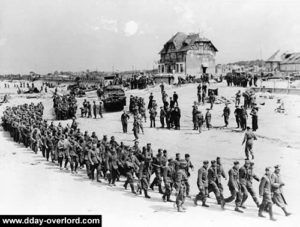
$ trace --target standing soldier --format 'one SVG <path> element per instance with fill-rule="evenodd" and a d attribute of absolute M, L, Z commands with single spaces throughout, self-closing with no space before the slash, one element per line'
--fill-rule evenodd
<path fill-rule="evenodd" d="M 246 108 L 243 106 L 241 108 L 241 114 L 240 112 L 241 119 L 240 121 L 242 130 L 246 130 L 247 126 L 247 120 L 248 116 Z"/>
<path fill-rule="evenodd" d="M 160 85 L 161 91 L 161 93 L 162 95 L 165 90 L 164 89 L 164 84 L 163 81 Z"/>
<path fill-rule="evenodd" d="M 245 133 L 244 138 L 242 144 L 243 145 L 246 141 L 245 147 L 245 151 L 246 159 L 249 160 L 249 153 L 250 155 L 251 153 L 252 159 L 254 159 L 253 148 L 253 144 L 254 140 L 258 140 L 257 139 L 255 135 L 251 130 L 250 127 L 247 127 L 247 131 Z"/>
<path fill-rule="evenodd" d="M 259 186 L 259 196 L 264 198 L 263 199 L 262 202 L 259 208 L 258 216 L 263 218 L 265 217 L 262 213 L 266 208 L 269 212 L 270 220 L 275 221 L 277 220 L 273 217 L 272 202 L 271 189 L 272 185 L 271 180 L 271 176 L 270 167 L 267 167 L 265 170 L 265 174 L 261 179 Z"/>
<path fill-rule="evenodd" d="M 204 118 L 202 112 L 198 110 L 197 109 L 196 117 L 196 121 L 197 127 L 199 131 L 200 134 L 202 131 L 202 127 L 204 122 Z"/>
<path fill-rule="evenodd" d="M 171 110 L 168 106 L 166 109 L 166 124 L 168 129 L 170 129 L 170 128 L 171 124 L 170 126 L 171 116 Z"/>
<path fill-rule="evenodd" d="M 163 107 L 160 107 L 160 116 L 161 128 L 164 128 L 164 123 L 166 115 L 166 112 Z"/>
<path fill-rule="evenodd" d="M 258 108 L 257 107 L 253 107 L 250 113 L 250 114 L 252 117 L 252 130 L 255 131 L 258 129 L 258 117 L 257 112 Z"/>
<path fill-rule="evenodd" d="M 208 130 L 212 127 L 211 123 L 211 119 L 212 117 L 210 111 L 210 109 L 208 108 L 206 109 L 207 111 L 205 115 L 205 118 L 206 126 Z"/>
<path fill-rule="evenodd" d="M 152 107 L 153 99 L 154 97 L 151 91 L 149 98 L 148 109 L 150 110 Z"/>
<path fill-rule="evenodd" d="M 199 82 L 199 85 L 197 87 L 197 92 L 198 104 L 201 104 L 202 99 L 201 98 L 201 92 L 202 92 L 201 88 L 201 84 Z"/>
<path fill-rule="evenodd" d="M 240 105 L 241 93 L 240 89 L 236 94 L 235 97 L 235 104 L 236 106 Z"/>
<path fill-rule="evenodd" d="M 103 103 L 101 100 L 99 103 L 99 114 L 102 119 L 103 117 L 102 113 L 103 111 Z"/>
<path fill-rule="evenodd" d="M 174 105 L 176 103 L 178 107 L 178 93 L 177 95 L 176 91 L 174 91 L 173 97 Z"/>
<path fill-rule="evenodd" d="M 210 104 L 210 106 L 211 104 L 210 109 L 213 109 L 213 107 L 215 100 L 215 95 L 213 91 L 212 90 L 209 94 L 209 98 Z"/>
<path fill-rule="evenodd" d="M 180 130 L 180 125 L 181 111 L 179 107 L 177 105 L 174 109 L 174 118 L 175 130 Z"/>
<path fill-rule="evenodd" d="M 92 109 L 91 111 L 92 108 L 90 103 L 88 100 L 87 104 L 88 116 L 88 118 L 92 117 Z"/>
<path fill-rule="evenodd" d="M 139 123 L 137 117 L 134 117 L 133 128 L 132 130 L 134 134 L 135 138 L 135 140 L 138 140 L 139 136 L 138 138 L 139 128 Z"/>
<path fill-rule="evenodd" d="M 127 133 L 128 120 L 130 117 L 126 112 L 126 110 L 124 110 L 122 115 L 121 116 L 121 121 L 122 125 L 123 133 Z"/>
<path fill-rule="evenodd" d="M 287 213 L 286 207 L 287 203 L 284 196 L 282 187 L 285 185 L 282 180 L 281 178 L 280 171 L 280 166 L 278 165 L 275 166 L 275 170 L 274 172 L 271 176 L 272 185 L 271 190 L 273 195 L 272 197 L 272 201 L 279 207 L 283 210 L 286 216 L 290 216 L 292 214 L 288 212 Z"/>
<path fill-rule="evenodd" d="M 157 114 L 155 109 L 153 108 L 151 108 L 149 112 L 150 116 L 150 125 L 151 129 L 153 126 L 155 129 L 155 118 Z"/>
<path fill-rule="evenodd" d="M 237 125 L 237 127 L 238 129 L 241 125 L 241 110 L 237 104 L 236 107 L 236 108 L 234 112 L 235 117 Z"/>
<path fill-rule="evenodd" d="M 95 101 L 93 101 L 93 111 L 94 117 L 96 120 L 97 116 L 97 106 Z"/>
<path fill-rule="evenodd" d="M 192 119 L 194 127 L 193 131 L 194 130 L 198 130 L 198 126 L 197 123 L 196 118 L 198 110 L 198 107 L 195 103 L 193 106 L 192 115 Z"/>
<path fill-rule="evenodd" d="M 202 206 L 206 207 L 210 207 L 206 204 L 206 200 L 208 193 L 208 180 L 207 175 L 208 177 L 208 170 L 207 172 L 209 162 L 208 161 L 204 161 L 203 163 L 203 167 L 198 170 L 198 172 L 197 185 L 200 192 L 196 196 L 194 200 L 194 203 L 197 207 L 197 202 L 198 200 L 202 200 Z"/>
<path fill-rule="evenodd" d="M 228 107 L 228 103 L 226 103 L 224 108 L 223 111 L 223 115 L 222 116 L 224 117 L 225 127 L 227 127 L 229 122 L 228 122 L 230 114 L 230 108 Z"/>
<path fill-rule="evenodd" d="M 223 210 L 225 205 L 225 204 L 233 201 L 234 199 L 235 201 L 235 211 L 242 213 L 243 213 L 243 211 L 239 209 L 241 201 L 241 195 L 239 179 L 239 162 L 235 160 L 233 168 L 230 169 L 228 173 L 229 174 L 229 178 L 228 185 L 231 195 L 231 196 L 223 200 L 221 206 Z"/>

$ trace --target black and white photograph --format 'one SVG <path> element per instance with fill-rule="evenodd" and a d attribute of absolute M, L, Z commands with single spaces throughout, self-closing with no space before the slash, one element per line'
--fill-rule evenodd
<path fill-rule="evenodd" d="M 300 218 L 300 0 L 292 0 L 0 0 L 0 223 L 4 226 L 14 224 L 42 226 L 49 225 L 68 225 L 108 227 L 144 227 L 246 226 L 299 226 Z"/>

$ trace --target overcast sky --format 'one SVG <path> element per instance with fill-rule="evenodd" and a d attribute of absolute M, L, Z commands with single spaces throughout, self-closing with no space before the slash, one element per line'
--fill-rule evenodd
<path fill-rule="evenodd" d="M 166 41 L 178 31 L 189 33 L 198 32 L 212 41 L 219 51 L 217 55 L 217 63 L 224 63 L 242 60 L 248 60 L 268 57 L 278 49 L 294 51 L 300 51 L 300 0 L 161 0 L 28 0 L 0 0 L 0 73 L 27 73 L 32 70 L 39 73 L 52 72 L 56 70 L 65 70 L 78 71 L 87 69 L 92 70 L 119 70 L 152 68 L 154 64 L 159 58 L 158 53 Z"/>

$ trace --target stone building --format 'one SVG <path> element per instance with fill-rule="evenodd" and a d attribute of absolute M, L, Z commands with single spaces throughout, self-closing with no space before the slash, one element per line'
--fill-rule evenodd
<path fill-rule="evenodd" d="M 198 34 L 191 34 L 187 35 L 181 32 L 177 32 L 169 41 L 167 41 L 164 45 L 163 49 L 159 52 L 160 56 L 160 60 L 158 66 L 158 70 L 160 74 L 171 74 L 190 75 L 195 76 L 200 75 L 204 73 L 208 73 L 215 74 L 215 56 L 217 51 L 218 51 L 211 41 L 207 39 L 202 37 Z"/>

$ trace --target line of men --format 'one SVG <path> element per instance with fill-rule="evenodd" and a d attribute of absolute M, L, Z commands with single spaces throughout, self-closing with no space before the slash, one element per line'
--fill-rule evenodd
<path fill-rule="evenodd" d="M 40 104 L 25 104 L 14 107 L 7 107 L 3 114 L 2 120 L 4 129 L 9 132 L 16 142 L 24 143 L 25 147 L 29 147 L 36 153 L 40 150 L 47 161 L 51 157 L 52 162 L 58 161 L 59 167 L 67 169 L 70 162 L 71 174 L 76 174 L 78 166 L 82 169 L 85 165 L 87 175 L 91 180 L 95 180 L 95 170 L 97 182 L 101 182 L 100 177 L 108 181 L 109 186 L 115 186 L 115 182 L 119 180 L 121 176 L 127 176 L 124 185 L 125 190 L 129 184 L 133 194 L 144 194 L 145 198 L 150 198 L 148 191 L 150 187 L 153 191 L 156 185 L 164 201 L 171 201 L 172 188 L 176 189 L 176 205 L 179 212 L 185 211 L 184 204 L 186 197 L 190 197 L 189 170 L 194 168 L 190 160 L 190 155 L 186 154 L 183 160 L 177 152 L 175 160 L 169 157 L 167 150 L 159 149 L 155 156 L 150 143 L 140 149 L 138 140 L 132 147 L 117 142 L 113 136 L 109 141 L 106 135 L 99 139 L 94 131 L 90 136 L 86 130 L 83 135 L 74 118 L 70 126 L 62 127 L 60 123 L 56 127 L 52 121 L 49 126 L 47 121 L 42 119 L 44 107 Z M 273 203 L 281 207 L 287 217 L 291 214 L 286 209 L 286 202 L 282 190 L 284 184 L 280 175 L 280 166 L 276 165 L 274 173 L 270 172 L 270 167 L 266 168 L 265 175 L 261 178 L 259 188 L 259 195 L 264 198 L 260 204 L 253 188 L 253 179 L 260 181 L 253 171 L 254 163 L 246 159 L 243 167 L 239 168 L 239 162 L 235 161 L 233 167 L 228 171 L 228 186 L 231 194 L 229 198 L 224 198 L 221 177 L 227 179 L 220 157 L 211 161 L 210 168 L 208 160 L 203 162 L 203 166 L 198 171 L 197 184 L 199 191 L 194 200 L 195 206 L 200 199 L 203 207 L 209 207 L 206 203 L 209 193 L 213 192 L 218 203 L 223 209 L 226 204 L 235 201 L 235 211 L 243 212 L 240 208 L 246 209 L 245 204 L 249 192 L 259 209 L 258 216 L 264 217 L 263 212 L 268 211 L 271 220 L 275 220 L 272 208 Z M 151 175 L 155 176 L 150 184 Z M 134 184 L 137 177 L 136 185 Z"/>
<path fill-rule="evenodd" d="M 283 210 L 284 214 L 287 216 L 291 215 L 286 208 L 287 204 L 283 192 L 282 187 L 285 185 L 282 180 L 280 173 L 280 165 L 275 165 L 273 174 L 270 167 L 265 168 L 265 175 L 260 179 L 254 172 L 254 163 L 246 159 L 244 164 L 241 168 L 239 165 L 239 161 L 235 161 L 233 167 L 228 172 L 228 185 L 231 196 L 224 198 L 221 180 L 221 176 L 227 180 L 226 175 L 218 157 L 217 160 L 212 160 L 209 168 L 209 161 L 204 161 L 202 167 L 198 171 L 197 184 L 199 191 L 194 200 L 196 207 L 198 201 L 201 200 L 203 207 L 209 207 L 206 203 L 209 193 L 214 192 L 218 204 L 221 204 L 222 209 L 224 209 L 225 205 L 234 201 L 235 205 L 235 211 L 242 213 L 244 212 L 239 208 L 246 209 L 245 203 L 248 197 L 248 194 L 250 194 L 254 202 L 259 209 L 258 212 L 258 216 L 264 218 L 263 212 L 268 212 L 269 214 L 270 220 L 275 221 L 272 206 L 274 203 Z M 262 201 L 260 204 L 253 187 L 253 180 L 259 181 L 259 197 L 262 197 Z"/>
<path fill-rule="evenodd" d="M 77 101 L 74 95 L 63 95 L 61 96 L 57 94 L 54 94 L 53 99 L 53 106 L 55 113 L 56 119 L 59 120 L 64 120 L 71 119 L 76 116 L 77 106 Z"/>
<path fill-rule="evenodd" d="M 47 121 L 42 119 L 44 106 L 41 103 L 37 105 L 32 104 L 28 105 L 26 104 L 13 107 L 8 107 L 3 113 L 2 121 L 4 129 L 9 132 L 16 142 L 21 143 L 30 148 L 36 153 L 40 150 L 47 161 L 58 162 L 60 169 L 64 167 L 67 171 L 70 164 L 72 175 L 77 173 L 78 168 L 85 168 L 89 178 L 101 182 L 100 177 L 108 181 L 109 186 L 115 186 L 115 182 L 119 180 L 120 176 L 126 176 L 126 180 L 124 186 L 126 190 L 129 184 L 133 194 L 141 194 L 143 191 L 146 198 L 150 198 L 148 193 L 149 185 L 152 190 L 157 185 L 161 194 L 163 194 L 163 201 L 172 201 L 170 198 L 173 186 L 177 190 L 176 203 L 180 211 L 186 194 L 189 194 L 189 185 L 187 181 L 189 174 L 188 168 L 193 167 L 189 159 L 189 155 L 185 154 L 185 159 L 181 159 L 179 154 L 176 155 L 176 160 L 169 158 L 166 150 L 159 149 L 155 156 L 149 142 L 141 151 L 137 140 L 132 148 L 121 143 L 116 142 L 113 135 L 109 141 L 105 134 L 102 139 L 98 139 L 94 131 L 90 136 L 87 131 L 81 132 L 74 118 L 71 125 L 64 127 L 59 123 L 57 127 L 51 121 L 50 126 Z M 151 184 L 150 179 L 152 174 L 156 176 Z M 165 191 L 162 190 L 162 178 L 165 185 Z M 136 177 L 138 180 L 137 185 L 133 185 Z M 22 130 L 23 125 L 28 131 Z"/>
<path fill-rule="evenodd" d="M 80 107 L 81 115 L 82 119 L 83 117 L 92 118 L 94 116 L 95 120 L 99 114 L 100 119 L 101 118 L 103 118 L 103 103 L 100 99 L 98 105 L 94 99 L 93 104 L 92 106 L 89 100 L 88 102 L 85 98 L 82 105 L 82 107 Z"/>
<path fill-rule="evenodd" d="M 246 87 L 249 85 L 251 88 L 252 84 L 256 87 L 257 87 L 258 74 L 257 76 L 256 73 L 253 77 L 251 74 L 241 73 L 228 73 L 225 77 L 226 82 L 227 80 L 227 85 L 230 86 L 239 86 Z"/>

